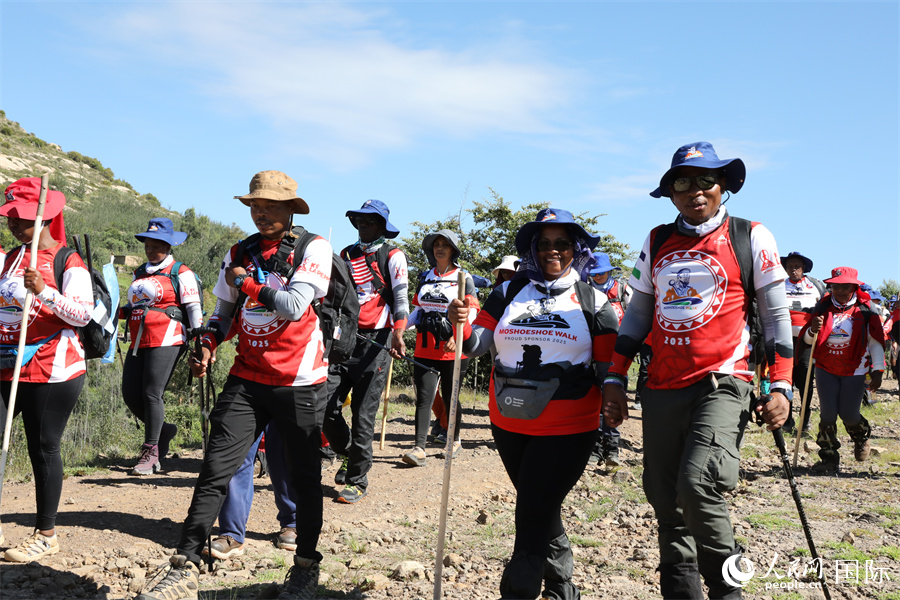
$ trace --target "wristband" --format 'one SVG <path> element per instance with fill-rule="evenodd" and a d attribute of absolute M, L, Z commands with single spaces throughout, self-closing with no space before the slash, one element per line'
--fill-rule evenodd
<path fill-rule="evenodd" d="M 618 385 L 623 387 L 623 388 L 627 386 L 627 379 L 619 374 L 612 373 L 608 373 L 604 380 L 604 384 L 613 384 Z"/>

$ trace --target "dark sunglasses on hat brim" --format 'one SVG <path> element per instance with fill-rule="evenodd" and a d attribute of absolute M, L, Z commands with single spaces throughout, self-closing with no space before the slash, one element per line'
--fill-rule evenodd
<path fill-rule="evenodd" d="M 571 250 L 575 244 L 571 241 L 566 239 L 558 239 L 554 240 L 544 239 L 539 239 L 536 244 L 536 250 L 539 252 L 546 252 L 551 250 L 555 250 L 559 252 L 563 252 Z"/>
<path fill-rule="evenodd" d="M 706 173 L 691 177 L 680 177 L 673 179 L 671 184 L 674 191 L 679 192 L 685 192 L 690 190 L 693 183 L 696 183 L 697 187 L 702 191 L 706 191 L 712 188 L 717 184 L 721 174 L 717 172 L 715 173 Z"/>

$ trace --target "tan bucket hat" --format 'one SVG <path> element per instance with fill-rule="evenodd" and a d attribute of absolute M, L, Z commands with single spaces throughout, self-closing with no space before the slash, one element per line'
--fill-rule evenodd
<path fill-rule="evenodd" d="M 297 196 L 297 182 L 282 172 L 274 170 L 260 172 L 254 175 L 249 185 L 249 194 L 242 196 L 233 197 L 240 200 L 245 205 L 250 206 L 250 201 L 254 199 L 263 199 L 292 202 L 294 214 L 309 214 L 309 206 L 303 199 Z"/>

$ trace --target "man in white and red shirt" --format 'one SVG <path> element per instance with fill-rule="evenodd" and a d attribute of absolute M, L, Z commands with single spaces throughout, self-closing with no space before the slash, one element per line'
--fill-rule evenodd
<path fill-rule="evenodd" d="M 819 280 L 807 275 L 813 268 L 813 261 L 799 252 L 792 252 L 780 259 L 788 276 L 784 283 L 790 314 L 795 353 L 792 379 L 800 394 L 800 404 L 803 415 L 802 432 L 809 432 L 811 394 L 813 387 L 814 376 L 811 372 L 807 382 L 807 374 L 811 357 L 811 349 L 808 345 L 798 343 L 798 336 L 801 330 L 807 323 L 815 306 L 825 293 L 825 285 Z M 793 433 L 796 427 L 792 413 L 782 427 L 786 432 Z"/>
<path fill-rule="evenodd" d="M 263 171 L 252 177 L 249 194 L 235 197 L 248 206 L 259 233 L 232 247 L 226 255 L 213 292 L 219 301 L 209 323 L 216 333 L 201 338 L 202 354 L 192 356 L 192 371 L 196 377 L 204 377 L 211 355 L 233 327 L 238 332 L 237 357 L 210 416 L 211 429 L 206 453 L 171 569 L 164 579 L 150 591 L 138 596 L 138 600 L 172 600 L 196 597 L 201 549 L 215 520 L 229 481 L 268 422 L 276 424 L 289 458 L 297 508 L 297 549 L 283 595 L 292 598 L 314 598 L 322 556 L 316 549 L 323 521 L 323 499 L 319 450 L 325 405 L 319 400 L 327 375 L 328 363 L 324 352 L 323 337 L 312 301 L 325 297 L 330 281 L 332 250 L 327 240 L 317 236 L 306 244 L 299 257 L 294 252 L 305 233 L 292 227 L 292 214 L 309 214 L 308 204 L 297 195 L 297 183 L 280 171 Z M 281 273 L 282 265 L 290 266 L 289 273 Z"/>
<path fill-rule="evenodd" d="M 719 160 L 711 143 L 697 142 L 679 148 L 653 197 L 668 196 L 680 213 L 675 223 L 654 228 L 645 242 L 629 282 L 635 291 L 618 333 L 613 362 L 604 386 L 604 417 L 610 426 L 618 426 L 627 415 L 625 388 L 629 364 L 652 329 L 653 353 L 647 386 L 643 392 L 644 490 L 656 513 L 659 529 L 661 590 L 665 598 L 702 598 L 701 573 L 712 598 L 740 598 L 742 592 L 723 577 L 722 565 L 740 555 L 723 492 L 734 488 L 738 482 L 740 443 L 751 410 L 751 381 L 748 319 L 753 296 L 757 299 L 773 381 L 770 401 L 756 408 L 771 430 L 781 426 L 789 412 L 792 351 L 789 316 L 782 283 L 785 277 L 773 236 L 763 225 L 729 217 L 722 201 L 722 191 L 739 192 L 746 174 L 741 159 Z"/>
<path fill-rule="evenodd" d="M 350 360 L 330 366 L 325 394 L 328 400 L 324 432 L 335 452 L 342 456 L 343 462 L 335 477 L 335 483 L 345 486 L 336 499 L 344 503 L 355 503 L 367 494 L 368 482 L 367 476 L 373 461 L 372 443 L 377 412 L 386 383 L 391 357 L 399 358 L 405 355 L 403 336 L 409 314 L 407 260 L 405 253 L 387 240 L 397 237 L 399 230 L 389 221 L 390 211 L 385 203 L 374 199 L 365 201 L 360 209 L 347 211 L 346 215 L 359 233 L 358 241 L 342 250 L 340 255 L 347 263 L 356 286 L 360 307 L 358 331 L 366 340 L 359 339 Z M 342 415 L 342 404 L 351 390 L 352 429 L 348 427 Z M 390 354 L 378 346 L 390 346 Z"/>

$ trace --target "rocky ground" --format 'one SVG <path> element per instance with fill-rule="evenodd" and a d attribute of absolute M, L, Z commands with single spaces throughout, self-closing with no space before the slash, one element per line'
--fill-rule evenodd
<path fill-rule="evenodd" d="M 141 479 L 127 475 L 130 464 L 65 479 L 58 523 L 62 552 L 35 564 L 0 564 L 0 594 L 4 598 L 132 598 L 170 556 L 188 506 L 201 459 L 200 451 L 184 450 L 165 461 L 166 473 Z M 444 462 L 434 448 L 424 468 L 408 468 L 398 458 L 412 441 L 412 406 L 394 402 L 384 449 L 376 448 L 369 495 L 356 505 L 334 503 L 339 488 L 331 483 L 336 465 L 323 474 L 326 525 L 319 546 L 325 557 L 319 591 L 320 598 L 418 599 L 432 598 Z M 803 439 L 796 479 L 817 548 L 824 559 L 826 580 L 833 598 L 900 599 L 900 407 L 896 380 L 888 380 L 877 404 L 864 410 L 874 427 L 875 456 L 862 465 L 852 461 L 852 445 L 841 428 L 845 459 L 838 477 L 812 474 L 816 445 Z M 640 485 L 642 453 L 639 411 L 623 427 L 625 465 L 621 468 L 589 467 L 562 509 L 576 557 L 575 579 L 585 598 L 657 598 L 655 522 Z M 464 452 L 453 463 L 442 588 L 444 598 L 495 599 L 501 571 L 513 545 L 515 496 L 491 441 L 485 404 L 465 394 Z M 810 578 L 798 581 L 785 573 L 810 555 L 771 434 L 752 426 L 744 438 L 741 485 L 730 497 L 736 532 L 756 570 L 745 588 L 744 598 L 822 598 L 821 591 L 807 589 Z M 292 558 L 274 547 L 270 538 L 277 529 L 274 502 L 266 479 L 257 479 L 257 493 L 248 528 L 248 547 L 245 556 L 216 565 L 213 573 L 201 576 L 201 599 L 274 598 Z M 7 546 L 20 542 L 33 524 L 34 498 L 32 482 L 9 482 L 4 486 L 3 525 Z"/>

